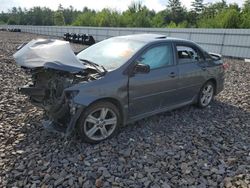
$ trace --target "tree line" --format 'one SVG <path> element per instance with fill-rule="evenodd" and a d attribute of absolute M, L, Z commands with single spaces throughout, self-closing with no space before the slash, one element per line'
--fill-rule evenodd
<path fill-rule="evenodd" d="M 54 11 L 46 7 L 34 7 L 29 9 L 18 7 L 14 7 L 7 12 L 0 12 L 0 24 L 19 25 L 62 25 L 85 26 L 116 27 L 157 27 L 180 28 L 250 28 L 250 0 L 246 0 L 241 8 L 236 4 L 227 4 L 225 0 L 221 0 L 217 2 L 205 4 L 202 0 L 194 0 L 191 5 L 191 9 L 189 10 L 178 0 L 168 0 L 166 3 L 166 9 L 159 12 L 156 12 L 143 5 L 141 1 L 135 1 L 130 4 L 126 10 L 122 12 L 112 9 L 105 8 L 100 11 L 96 11 L 85 7 L 80 11 L 71 6 L 65 9 L 62 5 L 58 5 L 58 10 Z"/>

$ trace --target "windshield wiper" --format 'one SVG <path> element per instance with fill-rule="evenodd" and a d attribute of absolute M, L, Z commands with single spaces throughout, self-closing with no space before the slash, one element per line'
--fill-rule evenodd
<path fill-rule="evenodd" d="M 90 65 L 95 68 L 98 72 L 99 73 L 105 73 L 108 71 L 103 67 L 105 66 L 100 65 L 88 60 L 84 59 L 79 59 L 82 61 Z M 100 68 L 101 66 L 102 70 Z"/>
<path fill-rule="evenodd" d="M 105 73 L 108 72 L 106 68 L 102 65 L 100 65 Z"/>

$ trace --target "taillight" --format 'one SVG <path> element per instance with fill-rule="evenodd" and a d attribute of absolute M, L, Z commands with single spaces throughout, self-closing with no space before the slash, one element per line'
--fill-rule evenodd
<path fill-rule="evenodd" d="M 229 67 L 230 66 L 226 63 L 223 63 L 222 65 L 224 70 L 228 69 Z"/>

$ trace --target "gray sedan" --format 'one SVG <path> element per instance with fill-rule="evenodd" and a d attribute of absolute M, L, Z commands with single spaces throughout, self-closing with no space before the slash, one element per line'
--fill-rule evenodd
<path fill-rule="evenodd" d="M 115 37 L 102 41 L 91 46 L 78 53 L 74 64 L 53 61 L 41 63 L 37 67 L 33 62 L 32 67 L 25 60 L 21 65 L 26 71 L 31 72 L 33 83 L 19 89 L 20 92 L 30 96 L 31 101 L 36 105 L 41 107 L 45 110 L 47 117 L 47 121 L 43 124 L 47 128 L 63 132 L 68 135 L 75 131 L 81 136 L 83 140 L 92 143 L 96 143 L 111 137 L 116 134 L 120 126 L 159 113 L 178 108 L 185 105 L 194 104 L 202 108 L 208 106 L 212 100 L 214 96 L 223 90 L 225 66 L 222 61 L 220 55 L 207 52 L 193 42 L 181 39 L 170 38 L 163 35 L 149 34 L 141 34 L 137 35 L 132 35 Z"/>

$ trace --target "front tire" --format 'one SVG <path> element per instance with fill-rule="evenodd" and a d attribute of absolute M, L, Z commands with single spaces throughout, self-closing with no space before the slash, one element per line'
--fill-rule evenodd
<path fill-rule="evenodd" d="M 109 102 L 98 102 L 89 106 L 83 113 L 78 123 L 79 130 L 81 138 L 86 142 L 93 143 L 98 143 L 109 138 L 110 138 L 116 134 L 119 128 L 121 121 L 121 116 L 117 107 L 113 104 Z"/>
<path fill-rule="evenodd" d="M 201 89 L 198 96 L 198 104 L 197 102 L 198 107 L 203 108 L 207 107 L 211 102 L 213 99 L 215 91 L 215 85 L 210 81 L 209 81 L 205 83 Z"/>

